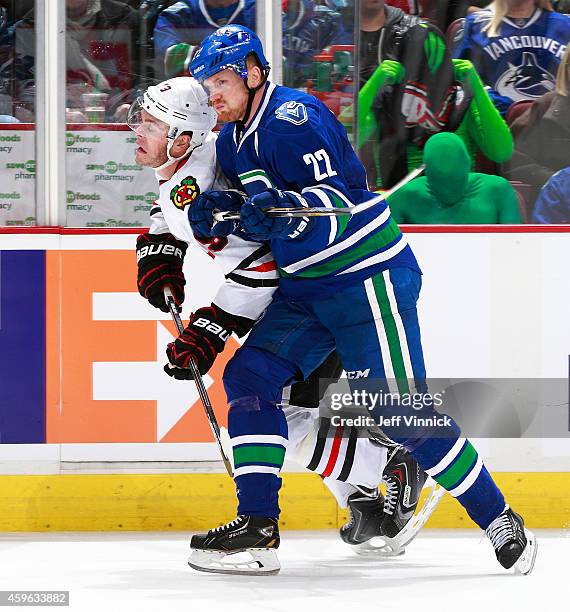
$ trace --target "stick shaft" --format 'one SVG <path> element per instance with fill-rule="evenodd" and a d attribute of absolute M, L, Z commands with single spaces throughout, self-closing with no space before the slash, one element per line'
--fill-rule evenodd
<path fill-rule="evenodd" d="M 211 429 L 217 444 L 225 466 L 230 477 L 233 477 L 232 467 L 229 459 L 226 454 L 221 442 L 220 429 L 211 403 L 201 375 L 195 361 L 192 357 L 189 362 L 193 378 Z M 174 300 L 170 287 L 166 286 L 164 290 L 165 299 L 170 311 L 171 316 L 177 328 L 179 335 L 184 332 L 184 326 Z"/>
<path fill-rule="evenodd" d="M 389 190 L 367 201 L 352 207 L 342 208 L 329 208 L 319 207 L 297 208 L 275 207 L 264 209 L 265 214 L 269 217 L 287 218 L 312 217 L 351 216 L 362 212 L 385 200 L 403 186 L 421 174 L 426 166 L 421 165 L 406 176 Z M 214 221 L 239 220 L 240 216 L 239 211 L 224 212 L 214 211 L 213 215 Z"/>

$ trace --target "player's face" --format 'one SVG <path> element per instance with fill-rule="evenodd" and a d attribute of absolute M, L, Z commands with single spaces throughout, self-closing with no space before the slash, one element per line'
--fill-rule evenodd
<path fill-rule="evenodd" d="M 141 110 L 141 121 L 138 127 L 134 130 L 136 135 L 136 141 L 135 162 L 141 165 L 151 167 L 158 167 L 167 161 L 167 143 L 168 125 L 154 117 L 144 110 Z"/>
<path fill-rule="evenodd" d="M 205 80 L 204 86 L 209 96 L 210 103 L 216 111 L 219 121 L 223 123 L 238 121 L 245 116 L 248 98 L 248 94 L 242 79 L 231 69 L 226 69 Z"/>

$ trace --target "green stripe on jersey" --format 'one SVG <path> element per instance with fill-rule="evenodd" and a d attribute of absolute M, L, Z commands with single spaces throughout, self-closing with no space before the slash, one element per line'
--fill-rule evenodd
<path fill-rule="evenodd" d="M 241 181 L 244 186 L 256 182 L 261 182 L 266 188 L 270 188 L 275 187 L 268 175 L 264 171 L 260 169 L 256 169 L 251 171 L 243 173 L 239 177 Z"/>
<path fill-rule="evenodd" d="M 334 257 L 325 263 L 313 266 L 306 270 L 300 271 L 293 275 L 280 273 L 284 276 L 295 276 L 303 278 L 312 278 L 330 275 L 334 275 L 334 273 L 358 260 L 366 257 L 378 250 L 382 249 L 395 240 L 402 234 L 394 219 L 390 219 L 387 225 L 381 230 L 349 249 Z"/>
<path fill-rule="evenodd" d="M 381 273 L 372 277 L 372 281 L 388 343 L 392 367 L 397 384 L 399 393 L 409 393 L 410 389 L 405 368 L 403 354 L 397 327 L 387 291 L 386 284 L 383 274 Z M 402 339 L 405 343 L 406 338 Z"/>
<path fill-rule="evenodd" d="M 344 215 L 337 218 L 337 228 L 336 239 L 338 239 L 344 232 L 351 217 L 348 215 Z M 333 201 L 335 208 L 347 208 L 347 205 L 337 194 L 331 193 L 330 198 Z"/>
<path fill-rule="evenodd" d="M 462 451 L 452 462 L 445 471 L 433 478 L 443 487 L 448 490 L 454 488 L 471 470 L 477 458 L 477 452 L 469 441 L 467 441 Z"/>
<path fill-rule="evenodd" d="M 264 171 L 260 169 L 256 169 L 238 175 L 241 181 L 247 180 L 256 177 L 261 176 L 266 178 L 269 179 L 269 178 L 265 171 Z"/>
<path fill-rule="evenodd" d="M 261 445 L 249 444 L 233 448 L 234 465 L 238 468 L 241 464 L 252 463 L 256 463 L 271 464 L 280 467 L 283 465 L 285 454 L 285 448 L 281 446 Z"/>

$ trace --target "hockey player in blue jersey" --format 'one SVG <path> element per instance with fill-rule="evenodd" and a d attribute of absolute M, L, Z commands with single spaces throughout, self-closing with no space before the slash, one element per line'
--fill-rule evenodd
<path fill-rule="evenodd" d="M 486 10 L 475 12 L 467 17 L 455 40 L 454 57 L 472 61 L 485 85 L 490 87 L 490 94 L 497 108 L 504 113 L 512 102 L 537 99 L 555 88 L 556 73 L 566 46 L 570 39 L 570 17 L 550 10 L 548 1 L 538 0 L 533 4 L 522 0 L 499 0 L 494 3 L 495 11 Z"/>
<path fill-rule="evenodd" d="M 247 192 L 247 200 L 236 194 L 229 208 L 215 191 L 191 210 L 190 219 L 194 232 L 203 236 L 222 235 L 244 230 L 252 237 L 269 241 L 281 275 L 280 287 L 266 311 L 226 368 L 224 382 L 230 408 L 228 422 L 233 445 L 243 459 L 235 471 L 239 516 L 226 525 L 192 538 L 191 566 L 206 571 L 234 571 L 238 573 L 266 573 L 279 571 L 277 558 L 280 475 L 287 435 L 286 421 L 278 405 L 284 386 L 309 374 L 336 347 L 349 377 L 396 381 L 400 394 L 426 382 L 416 305 L 422 278 L 415 256 L 384 203 L 347 218 L 273 218 L 263 213 L 267 207 L 350 207 L 369 199 L 364 171 L 348 141 L 345 130 L 328 109 L 314 97 L 268 82 L 269 68 L 257 35 L 241 26 L 229 26 L 218 30 L 203 41 L 190 67 L 192 74 L 205 85 L 219 119 L 227 123 L 217 140 L 217 155 L 225 175 Z M 426 426 L 410 434 L 382 425 L 386 434 L 404 445 L 421 466 L 463 505 L 471 518 L 487 532 L 500 564 L 527 574 L 532 569 L 536 550 L 535 537 L 524 528 L 522 518 L 510 509 L 471 443 L 461 436 L 459 427 L 450 419 L 443 435 Z M 242 230 L 234 228 L 233 222 L 213 223 L 213 209 L 240 209 Z M 232 553 L 248 551 L 253 559 L 249 565 L 232 563 Z M 386 519 L 385 534 L 399 525 Z"/>

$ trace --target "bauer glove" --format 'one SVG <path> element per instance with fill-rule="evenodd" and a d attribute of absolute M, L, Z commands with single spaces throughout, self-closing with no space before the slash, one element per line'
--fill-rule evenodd
<path fill-rule="evenodd" d="M 226 221 L 216 222 L 213 217 L 214 210 L 221 212 L 238 212 L 245 200 L 245 195 L 238 191 L 234 190 L 226 190 L 224 191 L 209 191 L 198 196 L 189 209 L 188 216 L 193 233 L 198 236 L 207 238 L 216 236 L 221 237 L 230 235 L 236 228 L 236 221 Z"/>
<path fill-rule="evenodd" d="M 170 233 L 162 234 L 155 234 L 145 233 L 138 236 L 136 246 L 138 269 L 138 276 L 137 281 L 139 293 L 149 301 L 151 305 L 164 312 L 170 312 L 165 301 L 163 291 L 166 284 L 171 287 L 174 300 L 179 310 L 185 298 L 184 288 L 185 284 L 185 278 L 182 270 L 187 244 L 177 239 Z"/>
<path fill-rule="evenodd" d="M 164 366 L 165 372 L 176 379 L 183 380 L 193 379 L 192 373 L 189 367 L 190 359 L 194 359 L 199 371 L 203 375 L 207 373 L 212 366 L 218 354 L 223 351 L 227 340 L 233 331 L 243 337 L 251 328 L 254 322 L 249 319 L 230 314 L 213 304 L 211 306 L 199 309 L 191 315 L 188 325 L 184 331 L 175 341 L 168 344 L 166 351 L 169 363 Z"/>
<path fill-rule="evenodd" d="M 295 238 L 305 231 L 311 222 L 308 217 L 297 218 L 285 217 L 270 217 L 265 214 L 264 209 L 271 208 L 295 208 L 308 207 L 307 202 L 300 196 L 292 192 L 282 191 L 272 188 L 254 196 L 243 204 L 240 213 L 240 222 L 245 232 L 255 240 L 262 240 Z"/>

